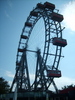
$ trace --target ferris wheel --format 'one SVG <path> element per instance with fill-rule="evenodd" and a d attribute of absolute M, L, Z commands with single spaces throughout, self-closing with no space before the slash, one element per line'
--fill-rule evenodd
<path fill-rule="evenodd" d="M 54 80 L 55 77 L 61 77 L 61 72 L 58 68 L 61 56 L 62 58 L 63 56 L 61 55 L 62 47 L 64 47 L 68 44 L 67 43 L 66 39 L 63 39 L 62 36 L 62 32 L 64 28 L 61 27 L 61 23 L 63 20 L 63 15 L 62 15 L 57 12 L 59 11 L 55 9 L 55 5 L 48 2 L 43 3 L 45 4 L 39 3 L 38 3 L 34 9 L 30 12 L 29 16 L 28 16 L 21 33 L 20 39 L 17 52 L 16 65 L 16 73 L 12 84 L 11 89 L 12 90 L 14 84 L 17 83 L 18 89 L 19 90 L 26 90 L 30 91 L 34 90 L 36 91 L 38 90 L 43 91 L 47 91 L 52 83 L 55 88 L 55 89 L 57 92 L 57 88 L 55 83 Z M 32 84 L 30 82 L 30 77 L 29 73 L 30 73 L 29 69 L 32 70 L 36 69 L 35 70 L 35 73 L 34 71 L 35 76 L 34 80 Z"/>

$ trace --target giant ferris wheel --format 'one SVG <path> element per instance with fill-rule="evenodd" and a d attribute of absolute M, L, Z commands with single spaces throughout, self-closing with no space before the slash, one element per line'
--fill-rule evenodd
<path fill-rule="evenodd" d="M 39 3 L 38 3 L 34 9 L 30 12 L 29 16 L 28 16 L 21 33 L 20 39 L 17 52 L 16 65 L 16 71 L 14 79 L 12 83 L 11 90 L 11 92 L 15 84 L 17 84 L 17 90 L 20 91 L 24 90 L 27 91 L 47 91 L 51 85 L 52 83 L 55 89 L 57 93 L 58 91 L 57 87 L 56 85 L 53 78 L 58 77 L 56 78 L 61 77 L 61 72 L 58 68 L 61 56 L 62 58 L 63 56 L 61 55 L 62 47 L 64 47 L 67 45 L 67 41 L 66 40 L 62 38 L 62 32 L 64 28 L 61 27 L 61 23 L 63 20 L 63 15 L 59 14 L 58 10 L 55 9 L 55 5 L 48 2 L 43 3 L 45 4 Z M 33 82 L 31 82 L 30 75 L 31 70 L 33 70 L 34 72 L 35 77 Z M 30 68 L 30 72 L 29 70 Z M 34 70 L 35 68 L 35 71 Z"/>

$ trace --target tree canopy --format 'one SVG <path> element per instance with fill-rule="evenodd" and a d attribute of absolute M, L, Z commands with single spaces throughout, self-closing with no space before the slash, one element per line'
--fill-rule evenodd
<path fill-rule="evenodd" d="M 75 87 L 75 85 L 71 84 L 72 85 L 67 85 L 66 87 L 66 84 L 63 88 L 62 86 L 62 90 L 69 88 Z"/>
<path fill-rule="evenodd" d="M 4 94 L 9 92 L 10 88 L 9 84 L 8 83 L 4 78 L 0 77 L 0 94 Z"/>

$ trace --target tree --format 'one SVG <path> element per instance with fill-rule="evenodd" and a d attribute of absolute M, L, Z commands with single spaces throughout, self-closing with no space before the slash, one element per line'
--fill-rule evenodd
<path fill-rule="evenodd" d="M 62 87 L 62 90 L 73 87 L 75 86 L 72 84 L 70 85 L 69 85 Z"/>
<path fill-rule="evenodd" d="M 9 84 L 8 83 L 4 78 L 0 77 L 0 94 L 4 94 L 9 92 L 10 88 Z"/>

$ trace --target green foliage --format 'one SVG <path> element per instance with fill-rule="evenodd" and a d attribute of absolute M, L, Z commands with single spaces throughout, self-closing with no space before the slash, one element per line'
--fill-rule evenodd
<path fill-rule="evenodd" d="M 62 87 L 62 90 L 73 87 L 75 86 L 72 84 L 70 85 L 69 85 Z"/>
<path fill-rule="evenodd" d="M 4 94 L 9 92 L 10 88 L 10 87 L 7 81 L 5 81 L 5 79 L 1 77 L 0 78 L 0 94 Z"/>

